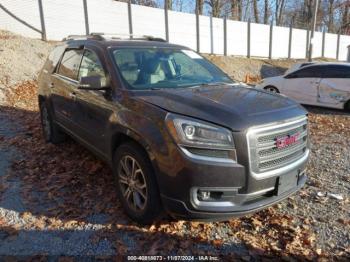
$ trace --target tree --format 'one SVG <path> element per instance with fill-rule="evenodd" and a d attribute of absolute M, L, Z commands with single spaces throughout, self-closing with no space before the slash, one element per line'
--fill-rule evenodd
<path fill-rule="evenodd" d="M 260 22 L 259 16 L 259 12 L 258 7 L 257 0 L 253 0 L 253 9 L 255 22 L 258 23 Z"/>
<path fill-rule="evenodd" d="M 226 3 L 226 1 L 222 0 L 207 0 L 206 2 L 211 8 L 211 15 L 214 17 L 220 17 L 222 12 L 222 9 Z"/>
<path fill-rule="evenodd" d="M 285 0 L 276 0 L 275 3 L 275 17 L 276 25 L 279 26 L 283 23 L 283 16 L 282 16 L 284 12 L 285 6 Z"/>
<path fill-rule="evenodd" d="M 340 33 L 345 33 L 349 34 L 350 32 L 350 13 L 349 11 L 350 3 L 349 1 L 345 1 L 347 2 L 341 4 L 341 23 L 340 30 L 339 28 Z"/>
<path fill-rule="evenodd" d="M 166 2 L 164 3 L 168 5 L 166 6 L 168 10 L 172 10 L 172 6 L 173 6 L 172 0 L 166 0 L 168 1 L 164 0 Z"/>
<path fill-rule="evenodd" d="M 268 24 L 269 16 L 270 18 L 269 5 L 269 0 L 264 0 L 264 18 L 263 22 L 264 24 Z"/>
<path fill-rule="evenodd" d="M 204 0 L 196 0 L 196 10 L 198 10 L 199 15 L 203 15 L 203 10 Z"/>
<path fill-rule="evenodd" d="M 157 0 L 131 0 L 131 3 L 134 4 L 146 6 L 153 7 L 158 7 L 158 5 L 156 1 Z M 117 0 L 115 1 L 125 2 L 129 2 L 129 0 Z"/>
<path fill-rule="evenodd" d="M 242 20 L 242 0 L 231 0 L 231 15 L 232 19 L 240 21 Z"/>
<path fill-rule="evenodd" d="M 334 0 L 328 0 L 328 23 L 327 21 L 328 32 L 334 32 Z"/>

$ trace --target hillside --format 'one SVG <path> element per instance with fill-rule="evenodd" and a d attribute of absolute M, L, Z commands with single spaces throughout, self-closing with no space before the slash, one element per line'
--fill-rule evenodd
<path fill-rule="evenodd" d="M 42 66 L 49 52 L 56 43 L 50 42 L 46 42 L 36 39 L 27 38 L 5 31 L 0 30 L 0 91 L 0 101 L 2 100 L 4 91 L 22 82 L 30 80 L 36 80 L 38 73 Z M 303 60 L 285 59 L 274 60 L 262 59 L 249 59 L 241 57 L 229 57 L 204 54 L 204 56 L 213 62 L 233 78 L 242 81 L 246 81 L 249 74 L 251 80 L 282 74 L 286 70 L 293 64 Z"/>

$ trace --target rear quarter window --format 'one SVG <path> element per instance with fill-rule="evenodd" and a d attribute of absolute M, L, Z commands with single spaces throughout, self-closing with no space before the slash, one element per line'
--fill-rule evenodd
<path fill-rule="evenodd" d="M 45 63 L 44 68 L 45 69 L 50 73 L 53 73 L 63 53 L 64 53 L 65 47 L 64 45 L 59 45 L 61 46 L 56 46 L 50 53 Z"/>
<path fill-rule="evenodd" d="M 54 68 L 55 67 L 56 67 L 65 49 L 65 46 L 62 45 L 60 46 L 55 47 L 53 51 L 50 54 L 48 58 L 52 64 Z"/>

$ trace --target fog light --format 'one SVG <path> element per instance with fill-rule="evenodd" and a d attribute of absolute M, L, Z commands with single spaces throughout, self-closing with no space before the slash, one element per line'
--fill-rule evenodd
<path fill-rule="evenodd" d="M 206 200 L 210 199 L 210 191 L 199 191 L 198 194 L 198 198 L 199 196 L 200 200 Z"/>

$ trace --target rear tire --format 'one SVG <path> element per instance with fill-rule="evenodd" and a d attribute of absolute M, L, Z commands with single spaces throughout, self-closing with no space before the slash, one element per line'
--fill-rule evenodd
<path fill-rule="evenodd" d="M 162 212 L 162 208 L 158 189 L 153 168 L 146 153 L 141 146 L 133 142 L 128 142 L 118 147 L 114 155 L 113 162 L 113 171 L 116 179 L 117 193 L 126 214 L 135 221 L 140 224 L 147 224 L 151 223 L 159 217 Z"/>
<path fill-rule="evenodd" d="M 54 144 L 58 144 L 64 141 L 66 137 L 66 136 L 62 131 L 58 125 L 53 121 L 52 115 L 49 109 L 49 108 L 45 102 L 41 102 L 40 105 L 41 125 L 42 125 L 43 135 L 46 142 L 50 142 Z"/>
<path fill-rule="evenodd" d="M 268 86 L 264 87 L 264 90 L 271 91 L 269 92 L 275 93 L 279 93 L 279 91 L 276 87 L 272 86 Z"/>

